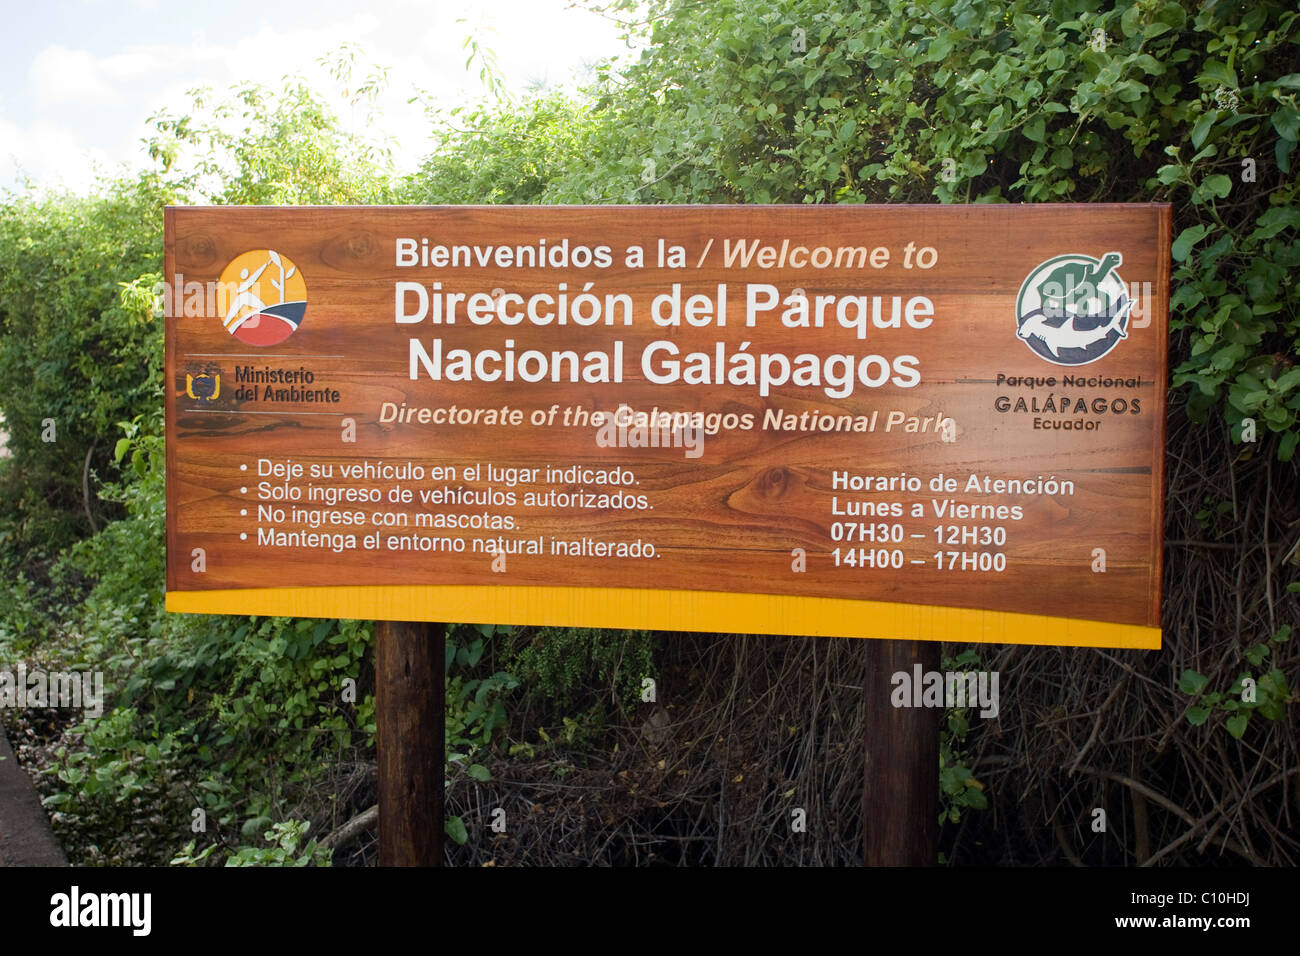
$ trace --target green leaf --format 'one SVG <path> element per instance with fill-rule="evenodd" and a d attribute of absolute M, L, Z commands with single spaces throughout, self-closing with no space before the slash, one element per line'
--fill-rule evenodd
<path fill-rule="evenodd" d="M 1165 67 L 1157 60 L 1148 54 L 1140 54 L 1130 60 L 1131 64 L 1140 68 L 1147 74 L 1153 76 L 1161 76 L 1165 71 Z"/>
<path fill-rule="evenodd" d="M 1267 719 L 1275 721 L 1283 719 L 1286 713 L 1284 705 L 1280 699 L 1273 697 L 1268 697 L 1260 701 L 1259 706 L 1255 710 Z"/>
<path fill-rule="evenodd" d="M 1193 695 L 1199 695 L 1208 683 L 1208 677 L 1192 669 L 1186 669 L 1183 673 L 1179 683 L 1179 688 L 1182 692 Z"/>
<path fill-rule="evenodd" d="M 1232 187 L 1232 181 L 1227 175 L 1217 174 L 1208 177 L 1204 180 L 1199 188 L 1202 193 L 1212 195 L 1220 199 L 1228 196 Z"/>
<path fill-rule="evenodd" d="M 1217 61 L 1211 61 L 1206 63 L 1198 79 L 1205 80 L 1216 86 L 1223 86 L 1230 90 L 1238 89 L 1238 80 L 1235 71 L 1225 63 Z"/>
<path fill-rule="evenodd" d="M 468 834 L 466 826 L 459 816 L 452 816 L 447 819 L 445 823 L 445 832 L 447 836 L 459 845 L 464 845 L 468 839 Z"/>
<path fill-rule="evenodd" d="M 1045 135 L 1045 122 L 1042 116 L 1036 116 L 1026 124 L 1023 131 L 1025 137 L 1031 141 L 1040 143 L 1043 142 Z"/>
<path fill-rule="evenodd" d="M 1258 711 L 1266 718 L 1272 720 L 1282 719 L 1285 714 L 1285 708 L 1284 703 L 1290 694 L 1285 676 L 1280 669 L 1275 668 L 1260 677 L 1258 684 L 1259 700 Z"/>
<path fill-rule="evenodd" d="M 476 667 L 484 652 L 484 647 L 483 640 L 477 640 L 467 649 L 465 663 L 470 667 Z"/>
<path fill-rule="evenodd" d="M 1219 115 L 1217 110 L 1211 110 L 1200 117 L 1193 127 L 1190 138 L 1194 149 L 1199 149 L 1206 138 L 1210 129 Z"/>
<path fill-rule="evenodd" d="M 1127 7 L 1121 17 L 1120 26 L 1124 37 L 1131 37 L 1140 31 L 1140 22 L 1144 13 L 1142 5 L 1134 4 Z"/>
<path fill-rule="evenodd" d="M 1210 714 L 1209 708 L 1199 706 L 1195 706 L 1188 709 L 1187 714 L 1187 718 L 1189 723 L 1194 726 L 1200 726 L 1204 724 L 1208 718 Z"/>
<path fill-rule="evenodd" d="M 1300 209 L 1290 206 L 1275 206 L 1260 215 L 1256 222 L 1256 229 L 1250 234 L 1250 239 L 1255 240 L 1272 238 L 1284 229 L 1300 226 Z"/>
<path fill-rule="evenodd" d="M 1157 179 L 1163 185 L 1170 185 L 1178 181 L 1182 178 L 1183 171 L 1182 167 L 1176 164 L 1171 164 L 1160 167 L 1157 171 Z"/>
<path fill-rule="evenodd" d="M 1275 384 L 1276 390 L 1280 393 L 1284 394 L 1300 383 L 1300 366 L 1290 370 L 1278 378 Z"/>
<path fill-rule="evenodd" d="M 1271 122 L 1273 126 L 1282 138 L 1293 143 L 1300 139 L 1300 111 L 1293 107 L 1286 106 L 1279 109 L 1273 114 Z"/>
<path fill-rule="evenodd" d="M 1275 144 L 1274 152 L 1276 161 L 1280 170 L 1285 173 L 1290 173 L 1291 169 L 1290 159 L 1290 155 L 1296 147 L 1297 143 L 1293 141 L 1288 140 L 1283 137 L 1279 137 Z"/>
<path fill-rule="evenodd" d="M 1300 431 L 1292 430 L 1285 433 L 1280 442 L 1277 456 L 1279 461 L 1288 462 L 1292 460 L 1298 444 L 1300 444 Z"/>
<path fill-rule="evenodd" d="M 1239 739 L 1243 736 L 1249 717 L 1249 712 L 1241 712 L 1232 717 L 1228 718 L 1225 724 L 1228 731 L 1234 738 Z"/>
<path fill-rule="evenodd" d="M 472 778 L 481 782 L 486 782 L 491 779 L 491 775 L 487 768 L 477 763 L 473 763 L 468 769 L 468 773 Z"/>
<path fill-rule="evenodd" d="M 1190 253 L 1192 248 L 1207 234 L 1208 228 L 1200 223 L 1182 231 L 1172 245 L 1171 254 L 1175 261 L 1184 261 Z"/>

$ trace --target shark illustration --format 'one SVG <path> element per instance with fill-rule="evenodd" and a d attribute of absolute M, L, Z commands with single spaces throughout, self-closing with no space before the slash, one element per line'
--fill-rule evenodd
<path fill-rule="evenodd" d="M 1086 331 L 1077 327 L 1078 316 L 1068 316 L 1056 327 L 1050 324 L 1048 319 L 1041 310 L 1029 315 L 1018 328 L 1017 335 L 1026 341 L 1031 337 L 1037 337 L 1054 357 L 1060 358 L 1060 349 L 1085 349 L 1109 336 L 1112 331 L 1118 332 L 1120 338 L 1128 338 L 1123 324 L 1134 302 L 1125 295 L 1108 322 Z"/>

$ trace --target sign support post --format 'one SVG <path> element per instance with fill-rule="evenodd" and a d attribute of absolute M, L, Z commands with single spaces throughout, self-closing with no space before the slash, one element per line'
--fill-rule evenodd
<path fill-rule="evenodd" d="M 941 707 L 894 707 L 890 698 L 890 675 L 900 672 L 910 675 L 918 663 L 923 673 L 938 671 L 940 660 L 939 643 L 930 641 L 877 640 L 867 642 L 869 686 L 864 689 L 865 725 L 865 759 L 862 811 L 864 863 L 868 866 L 933 866 L 938 862 L 938 771 Z"/>
<path fill-rule="evenodd" d="M 375 622 L 376 709 L 379 823 L 379 862 L 381 866 L 437 866 L 441 864 L 444 827 L 444 709 L 445 625 L 432 623 L 379 621 Z"/>

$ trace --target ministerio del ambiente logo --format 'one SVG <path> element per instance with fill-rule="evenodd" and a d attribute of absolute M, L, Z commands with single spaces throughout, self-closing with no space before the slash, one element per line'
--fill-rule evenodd
<path fill-rule="evenodd" d="M 305 282 L 300 271 L 292 260 L 274 250 L 258 249 L 242 253 L 227 265 L 219 278 L 223 288 L 231 291 L 223 314 L 219 315 L 226 330 L 239 341 L 252 346 L 271 346 L 285 341 L 299 328 L 305 316 L 307 293 Z"/>

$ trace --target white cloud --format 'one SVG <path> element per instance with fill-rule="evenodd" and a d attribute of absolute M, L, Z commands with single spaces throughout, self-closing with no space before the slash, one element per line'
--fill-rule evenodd
<path fill-rule="evenodd" d="M 37 105 L 45 107 L 67 103 L 80 103 L 115 107 L 121 99 L 110 85 L 101 61 L 89 52 L 82 50 L 71 50 L 59 44 L 54 44 L 40 51 L 33 60 L 29 73 L 29 83 Z"/>
<path fill-rule="evenodd" d="M 275 12 L 244 19 L 245 34 L 237 39 L 228 33 L 196 34 L 167 21 L 166 6 L 157 27 L 176 39 L 172 42 L 131 44 L 100 53 L 52 43 L 39 51 L 31 62 L 24 91 L 0 90 L 12 108 L 0 117 L 0 185 L 13 181 L 9 153 L 16 154 L 23 168 L 36 179 L 61 178 L 70 185 L 94 179 L 89 169 L 75 176 L 76 166 L 87 167 L 87 157 L 144 165 L 140 139 L 147 134 L 146 118 L 162 109 L 183 113 L 189 108 L 188 90 L 206 85 L 222 100 L 232 84 L 251 80 L 276 90 L 286 74 L 300 73 L 320 93 L 336 89 L 320 59 L 348 43 L 360 49 L 354 87 L 374 63 L 388 68 L 388 90 L 380 100 L 378 122 L 364 131 L 397 139 L 399 166 L 410 170 L 428 149 L 431 128 L 422 103 L 407 103 L 417 91 L 424 91 L 443 110 L 484 96 L 477 63 L 466 71 L 464 40 L 470 34 L 495 53 L 499 70 L 511 89 L 520 93 L 531 83 L 566 86 L 586 64 L 623 50 L 611 23 L 559 0 L 498 0 L 488 6 L 468 0 L 448 0 L 434 6 L 418 0 L 377 0 L 363 12 L 354 7 L 322 5 L 315 17 L 281 19 Z M 345 125 L 362 130 L 366 115 L 332 100 Z M 89 4 L 86 16 L 112 16 L 111 5 Z"/>
<path fill-rule="evenodd" d="M 113 166 L 113 159 L 107 151 L 91 146 L 79 138 L 74 131 L 65 126 L 39 121 L 24 129 L 0 116 L 0 179 L 0 183 L 20 183 L 28 176 L 44 185 L 63 186 L 76 191 L 85 191 L 95 182 L 97 171 Z"/>

